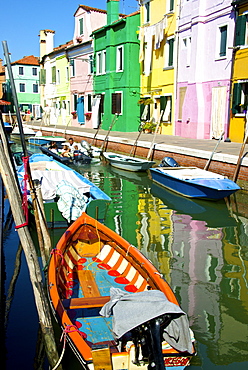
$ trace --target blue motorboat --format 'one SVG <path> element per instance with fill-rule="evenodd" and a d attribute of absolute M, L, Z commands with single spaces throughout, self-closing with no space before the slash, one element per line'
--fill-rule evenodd
<path fill-rule="evenodd" d="M 213 200 L 218 200 L 229 196 L 239 190 L 240 188 L 235 182 L 221 175 L 195 167 L 182 167 L 178 166 L 170 167 L 163 167 L 159 166 L 155 168 L 150 168 L 150 173 L 153 181 L 166 188 L 170 189 L 170 190 L 186 197 Z"/>

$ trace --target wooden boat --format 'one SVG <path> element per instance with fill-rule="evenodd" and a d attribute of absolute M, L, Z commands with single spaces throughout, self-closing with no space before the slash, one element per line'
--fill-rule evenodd
<path fill-rule="evenodd" d="M 61 228 L 68 227 L 68 224 L 76 219 L 84 210 L 88 214 L 103 222 L 105 218 L 108 207 L 112 199 L 95 185 L 78 172 L 55 160 L 41 153 L 31 155 L 29 159 L 32 179 L 40 180 L 46 218 L 49 228 Z M 23 193 L 26 189 L 24 179 L 25 173 L 23 165 L 18 168 L 17 174 Z M 32 202 L 29 194 L 29 202 Z"/>
<path fill-rule="evenodd" d="M 137 249 L 109 228 L 84 213 L 67 229 L 52 252 L 48 270 L 48 291 L 52 309 L 68 341 L 84 369 L 118 369 L 143 370 L 152 368 L 158 370 L 166 370 L 167 366 L 182 370 L 189 364 L 191 356 L 195 354 L 193 334 L 189 328 L 187 316 L 181 309 L 171 288 L 151 262 Z M 180 329 L 176 334 L 173 328 Z"/>
<path fill-rule="evenodd" d="M 118 154 L 110 152 L 104 152 L 103 154 L 104 158 L 108 161 L 111 166 L 121 169 L 131 171 L 145 171 L 147 170 L 155 164 L 155 163 L 156 162 L 147 160 L 134 157 L 126 156 L 127 155 Z"/>
<path fill-rule="evenodd" d="M 67 165 L 70 164 L 90 164 L 92 160 L 92 158 L 83 153 L 77 151 L 76 153 L 75 151 L 71 157 L 63 157 L 56 153 L 55 153 L 52 151 L 46 146 L 41 146 L 39 147 L 42 153 L 52 158 L 57 161 Z"/>
<path fill-rule="evenodd" d="M 190 198 L 195 198 L 213 200 L 218 200 L 229 196 L 241 188 L 238 185 L 224 176 L 208 171 L 195 167 L 158 167 L 149 169 L 153 181 L 177 193 Z"/>

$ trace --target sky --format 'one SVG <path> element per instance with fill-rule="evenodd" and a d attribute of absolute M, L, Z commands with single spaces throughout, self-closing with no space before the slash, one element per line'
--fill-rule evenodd
<path fill-rule="evenodd" d="M 45 29 L 55 30 L 54 43 L 54 47 L 58 46 L 72 40 L 74 32 L 74 14 L 77 9 L 79 4 L 107 10 L 107 0 L 97 0 L 93 1 L 87 0 L 43 0 L 39 2 L 27 0 L 8 0 L 1 3 L 0 38 L 1 43 L 0 48 L 0 58 L 5 61 L 2 42 L 6 40 L 11 62 L 17 61 L 25 56 L 33 55 L 39 57 L 39 31 Z M 120 13 L 129 14 L 138 9 L 138 0 L 120 0 Z"/>

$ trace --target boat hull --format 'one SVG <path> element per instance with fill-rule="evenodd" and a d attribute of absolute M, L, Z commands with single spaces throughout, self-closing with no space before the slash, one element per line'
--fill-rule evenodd
<path fill-rule="evenodd" d="M 110 165 L 116 168 L 124 170 L 136 172 L 141 171 L 146 171 L 154 165 L 156 163 L 153 161 L 143 160 L 143 159 L 127 156 L 108 152 L 104 152 L 106 153 L 103 153 L 104 158 L 108 161 Z"/>
<path fill-rule="evenodd" d="M 112 317 L 102 315 L 99 311 L 104 308 L 104 304 L 109 303 L 112 287 L 120 294 L 124 294 L 126 300 L 125 292 L 129 297 L 138 294 L 161 294 L 167 301 L 172 303 L 177 309 L 181 310 L 174 294 L 169 286 L 157 270 L 138 249 L 131 245 L 120 236 L 84 213 L 72 224 L 61 238 L 52 254 L 48 269 L 48 290 L 52 309 L 63 330 L 66 330 L 69 341 L 78 358 L 83 366 L 90 365 L 94 362 L 94 346 L 102 347 L 108 346 L 114 370 L 123 368 L 132 370 L 147 369 L 147 364 L 134 364 L 135 356 L 133 343 L 128 345 L 120 352 L 113 336 Z M 192 337 L 189 335 L 189 346 L 191 354 L 179 352 L 174 348 L 163 342 L 163 358 L 164 364 L 179 370 L 189 364 L 190 358 L 195 352 Z M 139 311 L 136 317 L 140 317 Z"/>
<path fill-rule="evenodd" d="M 235 192 L 241 188 L 232 181 L 221 176 L 220 178 L 210 177 L 208 172 L 208 178 L 201 177 L 197 178 L 191 178 L 189 177 L 184 179 L 175 177 L 172 171 L 172 174 L 169 174 L 170 170 L 175 171 L 180 171 L 180 167 L 178 168 L 166 169 L 166 173 L 160 168 L 151 168 L 150 173 L 153 181 L 171 190 L 172 191 L 189 198 L 193 198 L 213 200 L 217 200 L 222 199 L 229 196 Z"/>
<path fill-rule="evenodd" d="M 56 191 L 62 180 L 66 180 L 67 185 L 71 185 L 78 189 L 80 194 L 86 194 L 88 200 L 85 205 L 85 211 L 86 213 L 102 222 L 104 222 L 111 198 L 100 189 L 81 174 L 60 162 L 55 161 L 51 158 L 41 153 L 39 154 L 33 154 L 29 159 L 32 177 L 40 180 L 41 186 L 41 190 L 43 194 L 43 201 L 46 219 L 48 228 L 64 228 L 68 227 L 68 220 L 64 216 L 63 210 L 59 210 L 57 195 Z M 17 172 L 22 191 L 24 188 L 24 167 L 23 165 L 19 167 Z M 65 199 L 66 202 L 71 200 L 71 195 L 68 195 L 68 199 Z M 32 206 L 32 200 L 29 195 L 29 202 Z M 70 210 L 69 213 L 74 211 Z"/>
<path fill-rule="evenodd" d="M 92 160 L 92 158 L 83 153 L 78 154 L 71 157 L 63 157 L 55 153 L 50 150 L 45 146 L 40 146 L 40 149 L 42 153 L 66 165 L 71 164 L 79 163 L 80 164 L 90 164 Z"/>
<path fill-rule="evenodd" d="M 28 142 L 33 145 L 41 146 L 42 145 L 49 145 L 52 143 L 50 142 L 54 142 L 58 145 L 62 145 L 61 144 L 66 141 L 66 139 L 62 137 L 46 136 L 32 136 L 28 138 Z"/>

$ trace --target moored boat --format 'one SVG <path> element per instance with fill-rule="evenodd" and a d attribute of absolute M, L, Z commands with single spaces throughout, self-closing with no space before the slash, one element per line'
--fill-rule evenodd
<path fill-rule="evenodd" d="M 57 228 L 62 228 L 67 226 L 85 211 L 90 215 L 101 221 L 104 221 L 108 207 L 112 199 L 95 185 L 78 172 L 67 166 L 41 153 L 31 155 L 29 159 L 31 174 L 33 180 L 37 179 L 40 183 L 47 223 L 48 227 Z M 27 191 L 27 185 L 25 182 L 25 166 L 24 164 L 18 168 L 17 175 L 23 192 Z M 28 190 L 28 198 L 31 205 L 32 202 L 31 197 Z"/>
<path fill-rule="evenodd" d="M 34 135 L 35 135 L 35 131 L 31 128 L 26 125 L 23 125 L 23 131 L 24 139 L 27 140 L 28 140 L 28 138 Z M 13 140 L 17 140 L 19 141 L 21 140 L 19 127 L 17 126 L 15 126 L 12 131 L 11 133 L 11 137 Z"/>
<path fill-rule="evenodd" d="M 33 145 L 41 146 L 42 145 L 50 145 L 53 143 L 57 143 L 55 144 L 60 145 L 65 142 L 66 142 L 66 139 L 63 137 L 56 136 L 52 135 L 45 135 L 43 136 L 41 131 L 37 131 L 35 135 L 28 138 L 28 142 Z"/>
<path fill-rule="evenodd" d="M 159 272 L 152 264 L 140 251 L 109 228 L 83 213 L 67 230 L 60 239 L 56 247 L 52 252 L 48 270 L 48 291 L 52 309 L 68 341 L 82 365 L 86 369 L 100 368 L 137 370 L 144 369 L 164 370 L 170 367 L 182 370 L 190 363 L 190 359 L 195 353 L 193 334 L 189 327 L 187 316 L 180 307 L 174 294 L 170 287 Z"/>
<path fill-rule="evenodd" d="M 71 156 L 65 157 L 62 156 L 58 153 L 56 153 L 52 151 L 46 146 L 41 146 L 39 147 L 42 153 L 62 163 L 67 165 L 70 164 L 90 164 L 92 160 L 92 158 L 83 153 L 78 151 L 74 151 Z"/>
<path fill-rule="evenodd" d="M 154 161 L 128 156 L 111 152 L 104 152 L 103 154 L 104 158 L 108 161 L 111 166 L 121 169 L 129 171 L 145 171 L 152 167 L 155 163 Z"/>
<path fill-rule="evenodd" d="M 153 181 L 181 195 L 191 198 L 195 198 L 213 200 L 218 200 L 229 196 L 241 188 L 231 180 L 221 175 L 195 167 L 158 167 L 149 169 Z"/>

